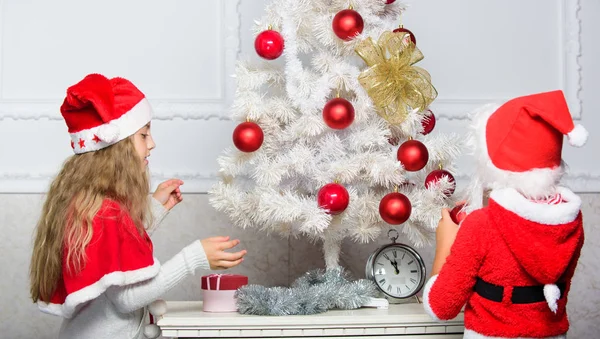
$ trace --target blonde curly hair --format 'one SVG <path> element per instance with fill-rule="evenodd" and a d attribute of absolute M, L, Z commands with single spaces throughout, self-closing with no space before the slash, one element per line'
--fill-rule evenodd
<path fill-rule="evenodd" d="M 129 213 L 140 233 L 144 232 L 144 225 L 148 216 L 149 175 L 140 169 L 140 161 L 131 136 L 113 145 L 97 151 L 74 155 L 67 159 L 58 175 L 51 184 L 37 225 L 30 268 L 30 295 L 34 303 L 40 300 L 48 303 L 62 276 L 64 269 L 73 270 L 75 274 L 84 267 L 86 262 L 85 249 L 92 237 L 92 222 L 102 205 L 104 199 L 110 199 L 119 203 L 123 209 Z M 63 267 L 63 251 L 67 247 L 66 264 Z"/>

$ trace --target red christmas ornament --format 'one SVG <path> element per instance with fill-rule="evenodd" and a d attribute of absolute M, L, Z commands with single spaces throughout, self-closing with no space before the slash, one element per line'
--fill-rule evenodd
<path fill-rule="evenodd" d="M 334 98 L 328 102 L 324 107 L 323 112 L 323 118 L 325 122 L 330 128 L 337 129 L 342 129 L 346 128 L 351 125 L 353 121 L 355 116 L 355 112 L 353 106 L 350 102 L 345 99 L 341 98 Z"/>
<path fill-rule="evenodd" d="M 450 216 L 454 223 L 456 224 L 460 224 L 464 219 L 467 215 L 467 213 L 461 210 L 467 205 L 463 203 L 454 207 L 450 212 Z"/>
<path fill-rule="evenodd" d="M 396 1 L 394 0 L 386 0 L 386 4 L 390 4 Z"/>
<path fill-rule="evenodd" d="M 379 212 L 383 220 L 388 223 L 394 225 L 398 225 L 403 223 L 409 219 L 412 210 L 412 206 L 409 199 L 403 194 L 395 192 L 396 193 L 390 193 L 383 197 L 380 203 L 379 208 Z"/>
<path fill-rule="evenodd" d="M 434 128 L 436 123 L 436 119 L 435 116 L 431 110 L 428 110 L 429 112 L 421 122 L 423 129 L 423 130 L 422 134 L 425 135 L 429 134 Z"/>
<path fill-rule="evenodd" d="M 395 33 L 395 32 L 408 33 L 410 37 L 410 39 L 415 46 L 416 46 L 416 38 L 414 34 L 409 30 L 405 28 L 401 27 L 398 28 L 392 31 Z"/>
<path fill-rule="evenodd" d="M 261 147 L 264 137 L 263 131 L 260 126 L 255 123 L 251 122 L 245 122 L 238 125 L 235 129 L 233 133 L 233 141 L 235 145 L 240 151 L 247 152 L 253 152 L 257 150 Z"/>
<path fill-rule="evenodd" d="M 342 213 L 347 207 L 349 203 L 349 196 L 348 192 L 345 187 L 339 184 L 335 183 L 331 183 L 324 186 L 319 190 L 317 198 L 319 208 L 327 209 L 329 214 L 336 215 Z"/>
<path fill-rule="evenodd" d="M 269 29 L 258 34 L 255 40 L 255 49 L 258 55 L 265 59 L 270 60 L 276 59 L 283 53 L 284 45 L 284 41 L 282 37 L 279 32 Z"/>
<path fill-rule="evenodd" d="M 363 19 L 359 13 L 351 9 L 347 9 L 341 11 L 336 14 L 333 20 L 332 24 L 332 28 L 334 32 L 340 39 L 348 41 L 354 38 L 358 34 L 362 33 L 364 26 Z"/>
<path fill-rule="evenodd" d="M 397 158 L 402 164 L 404 168 L 408 171 L 418 171 L 425 167 L 429 159 L 428 151 L 425 145 L 419 141 L 415 139 L 404 142 L 398 149 L 397 154 Z"/>
<path fill-rule="evenodd" d="M 426 188 L 428 188 L 433 185 L 437 184 L 438 181 L 445 176 L 447 177 L 449 182 L 453 184 L 451 188 L 444 192 L 447 197 L 451 196 L 454 192 L 456 186 L 455 179 L 451 173 L 447 171 L 442 169 L 437 169 L 439 170 L 435 170 L 428 174 L 425 180 L 425 184 Z"/>

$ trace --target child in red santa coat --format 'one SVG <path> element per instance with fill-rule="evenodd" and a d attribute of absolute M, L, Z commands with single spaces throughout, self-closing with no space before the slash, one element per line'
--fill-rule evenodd
<path fill-rule="evenodd" d="M 584 240 L 580 198 L 567 188 L 557 185 L 564 169 L 561 156 L 563 135 L 567 135 L 571 145 L 579 147 L 585 143 L 588 134 L 583 127 L 574 125 L 562 91 L 553 91 L 513 99 L 500 106 L 488 105 L 477 112 L 475 119 L 475 138 L 478 148 L 476 154 L 478 165 L 477 176 L 468 205 L 468 214 L 459 227 L 451 219 L 447 210 L 442 210 L 442 218 L 438 226 L 436 253 L 432 274 L 424 289 L 424 304 L 428 313 L 437 320 L 447 320 L 456 317 L 464 306 L 465 331 L 464 338 L 565 338 L 569 327 L 566 311 L 568 293 Z M 488 205 L 480 209 L 485 189 L 490 189 Z"/>
<path fill-rule="evenodd" d="M 160 184 L 153 196 L 149 198 L 148 157 L 155 146 L 150 130 L 152 110 L 144 94 L 129 81 L 122 78 L 109 79 L 99 74 L 91 74 L 68 89 L 61 111 L 69 130 L 74 155 L 68 159 L 50 187 L 37 228 L 30 270 L 31 298 L 43 312 L 63 317 L 59 338 L 127 339 L 159 336 L 156 326 L 143 326 L 146 316 L 148 307 L 162 295 L 199 269 L 224 269 L 238 265 L 247 251 L 232 253 L 224 251 L 238 245 L 240 241 L 222 237 L 193 241 L 169 260 L 161 263 L 153 255 L 153 245 L 149 235 L 173 207 L 183 200 L 180 191 L 181 180 L 173 179 Z M 154 303 L 156 312 L 164 313 L 164 303 Z"/>

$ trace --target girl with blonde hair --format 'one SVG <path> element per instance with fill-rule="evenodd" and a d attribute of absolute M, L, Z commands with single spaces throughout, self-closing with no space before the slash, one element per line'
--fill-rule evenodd
<path fill-rule="evenodd" d="M 239 241 L 223 236 L 194 241 L 162 265 L 153 255 L 153 246 L 149 235 L 175 205 L 182 201 L 180 189 L 182 180 L 172 179 L 161 183 L 153 195 L 149 197 L 148 157 L 155 144 L 150 133 L 152 110 L 144 94 L 129 81 L 122 78 L 109 79 L 99 74 L 91 74 L 68 89 L 61 111 L 69 130 L 74 155 L 67 160 L 51 185 L 37 226 L 30 270 L 31 298 L 43 312 L 63 317 L 59 338 L 128 338 L 142 338 L 147 306 L 198 269 L 226 269 L 241 264 L 246 251 L 231 253 L 225 251 L 238 245 Z"/>

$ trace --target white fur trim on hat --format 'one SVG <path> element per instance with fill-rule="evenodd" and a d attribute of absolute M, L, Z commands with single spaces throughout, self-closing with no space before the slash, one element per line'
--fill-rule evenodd
<path fill-rule="evenodd" d="M 116 125 L 112 123 L 102 125 L 98 128 L 97 135 L 100 139 L 101 140 L 107 143 L 112 143 L 119 139 L 118 138 L 120 133 L 120 128 Z"/>
<path fill-rule="evenodd" d="M 570 144 L 573 146 L 578 147 L 582 147 L 586 142 L 589 134 L 587 130 L 581 125 L 577 124 L 572 131 L 567 134 L 568 139 Z"/>
<path fill-rule="evenodd" d="M 556 313 L 558 308 L 557 301 L 559 299 L 560 299 L 561 294 L 560 290 L 557 285 L 553 284 L 546 284 L 545 286 L 544 284 L 543 292 L 550 309 L 553 313 Z"/>
<path fill-rule="evenodd" d="M 511 187 L 531 198 L 541 198 L 550 196 L 556 192 L 556 184 L 560 179 L 564 172 L 564 165 L 561 160 L 561 165 L 554 168 L 539 168 L 524 172 L 516 172 L 500 169 L 493 164 L 488 154 L 486 135 L 486 125 L 489 118 L 501 105 L 499 104 L 489 104 L 481 107 L 471 113 L 472 118 L 471 131 L 468 140 L 468 144 L 476 160 L 476 172 L 468 190 L 468 204 L 465 210 L 469 213 L 474 210 L 482 207 L 483 193 L 484 189 L 497 189 Z"/>
<path fill-rule="evenodd" d="M 153 113 L 148 101 L 145 97 L 129 111 L 120 117 L 102 125 L 96 127 L 70 134 L 73 145 L 73 151 L 77 154 L 100 150 L 118 142 L 132 135 L 146 124 L 151 121 Z"/>
<path fill-rule="evenodd" d="M 512 212 L 527 220 L 546 225 L 560 225 L 571 222 L 577 218 L 579 214 L 581 206 L 581 199 L 569 189 L 562 187 L 558 187 L 557 191 L 562 197 L 564 201 L 559 204 L 542 204 L 528 199 L 512 188 L 506 188 L 494 190 L 490 193 L 490 198 L 507 210 Z"/>

